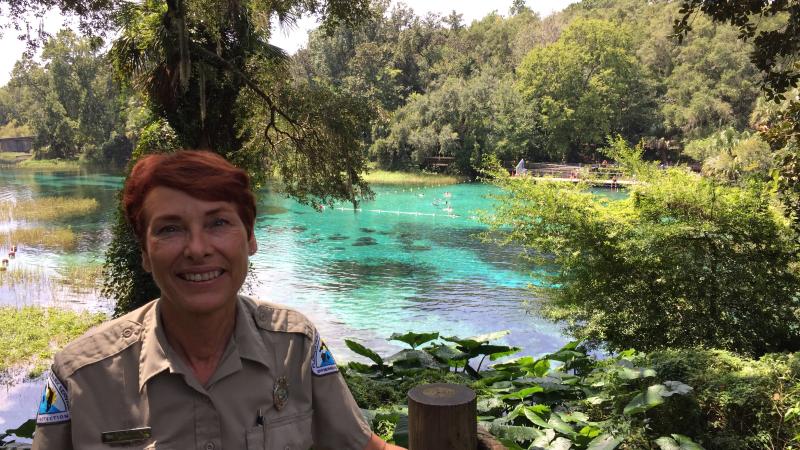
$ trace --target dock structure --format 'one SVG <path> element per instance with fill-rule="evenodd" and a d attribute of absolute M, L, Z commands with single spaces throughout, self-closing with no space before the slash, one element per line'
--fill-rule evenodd
<path fill-rule="evenodd" d="M 593 187 L 606 188 L 622 188 L 637 184 L 637 180 L 624 179 L 624 174 L 618 166 L 611 164 L 566 164 L 533 162 L 527 164 L 525 175 L 538 181 L 557 182 L 585 183 Z"/>

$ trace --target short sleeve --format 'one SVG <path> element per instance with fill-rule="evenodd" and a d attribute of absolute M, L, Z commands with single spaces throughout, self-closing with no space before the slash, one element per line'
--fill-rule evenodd
<path fill-rule="evenodd" d="M 314 341 L 311 347 L 311 371 L 313 414 L 313 434 L 315 450 L 363 450 L 371 437 L 372 433 L 335 363 L 333 356 L 315 329 L 314 332 Z"/>
<path fill-rule="evenodd" d="M 44 450 L 49 449 L 72 450 L 71 425 L 69 406 L 69 395 L 67 389 L 56 374 L 54 367 L 45 377 L 42 389 L 42 393 L 37 408 L 36 428 L 33 439 L 32 450 Z"/>

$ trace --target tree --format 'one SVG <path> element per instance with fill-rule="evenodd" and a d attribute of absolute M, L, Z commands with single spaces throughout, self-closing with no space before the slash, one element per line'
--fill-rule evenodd
<path fill-rule="evenodd" d="M 775 197 L 757 185 L 739 187 L 722 185 L 679 168 L 660 170 L 653 164 L 641 162 L 642 146 L 631 150 L 621 138 L 615 139 L 610 153 L 642 183 L 632 186 L 628 198 L 612 202 L 577 187 L 499 175 L 496 181 L 503 189 L 494 217 L 484 218 L 496 231 L 505 232 L 503 242 L 524 246 L 524 256 L 534 263 L 540 281 L 534 289 L 539 301 L 535 306 L 544 316 L 562 324 L 571 335 L 612 351 L 630 348 L 645 351 L 674 347 L 678 348 L 711 347 L 758 355 L 768 352 L 800 349 L 800 298 L 796 250 L 788 222 L 781 216 Z"/>
<path fill-rule="evenodd" d="M 792 87 L 796 87 L 800 78 L 800 66 L 795 59 L 800 51 L 800 8 L 796 0 L 783 0 L 779 1 L 763 0 L 735 1 L 697 0 L 682 0 L 680 12 L 682 16 L 674 21 L 674 29 L 681 40 L 692 31 L 694 17 L 699 11 L 711 18 L 714 22 L 729 23 L 739 29 L 739 38 L 743 40 L 752 39 L 754 44 L 751 59 L 756 68 L 764 73 L 763 88 L 768 97 L 780 100 L 785 99 L 784 93 Z"/>
<path fill-rule="evenodd" d="M 121 30 L 110 51 L 116 75 L 123 84 L 142 93 L 156 120 L 164 120 L 183 146 L 213 150 L 244 166 L 253 175 L 276 172 L 282 180 L 288 180 L 286 191 L 304 202 L 316 204 L 337 199 L 356 200 L 371 193 L 361 175 L 365 168 L 365 154 L 359 146 L 353 146 L 351 136 L 362 130 L 342 127 L 336 115 L 351 116 L 350 111 L 329 110 L 319 113 L 319 105 L 334 108 L 362 107 L 343 98 L 312 104 L 320 95 L 292 96 L 288 93 L 303 93 L 287 81 L 286 57 L 281 50 L 268 44 L 270 20 L 276 17 L 280 23 L 294 22 L 303 13 L 317 13 L 322 17 L 323 27 L 331 29 L 342 23 L 353 24 L 368 13 L 369 0 L 322 0 L 274 2 L 241 2 L 186 0 L 146 0 L 138 4 L 121 0 L 104 0 L 88 3 L 71 0 L 7 0 L 11 16 L 19 22 L 22 14 L 41 12 L 53 6 L 78 16 L 83 31 L 94 34 L 113 28 Z M 135 240 L 126 227 L 117 227 L 107 256 L 105 292 L 118 299 L 117 314 L 136 307 L 144 300 L 137 292 L 150 292 L 153 286 L 131 254 L 135 251 Z M 162 149 L 139 145 L 136 154 Z M 306 107 L 317 110 L 311 115 L 302 114 Z M 126 280 L 138 280 L 134 286 Z"/>
<path fill-rule="evenodd" d="M 121 128 L 121 109 L 118 103 L 119 87 L 112 82 L 110 73 L 104 69 L 108 64 L 99 49 L 101 42 L 88 38 L 81 38 L 65 28 L 44 43 L 40 63 L 25 55 L 16 65 L 11 79 L 5 89 L 10 98 L 7 107 L 12 117 L 32 128 L 34 132 L 34 150 L 36 157 L 74 159 L 88 151 L 97 150 L 116 137 Z"/>
<path fill-rule="evenodd" d="M 578 19 L 571 23 L 555 44 L 533 49 L 523 60 L 518 69 L 518 86 L 524 98 L 543 116 L 547 147 L 552 159 L 573 160 L 594 155 L 592 148 L 603 142 L 604 137 L 610 133 L 620 133 L 627 138 L 636 139 L 652 126 L 653 90 L 649 85 L 646 73 L 634 54 L 631 34 L 625 27 L 607 21 Z"/>

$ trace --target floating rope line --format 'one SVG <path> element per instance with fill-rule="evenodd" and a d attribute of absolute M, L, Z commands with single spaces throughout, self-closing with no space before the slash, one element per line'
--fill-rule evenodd
<path fill-rule="evenodd" d="M 461 216 L 453 214 L 437 214 L 433 213 L 413 212 L 402 211 L 396 210 L 391 210 L 371 209 L 365 211 L 369 212 L 383 214 L 407 215 L 414 216 L 441 217 L 456 218 Z M 358 212 L 362 212 L 362 209 L 358 208 L 357 209 L 351 208 L 338 207 L 333 209 L 341 211 Z"/>

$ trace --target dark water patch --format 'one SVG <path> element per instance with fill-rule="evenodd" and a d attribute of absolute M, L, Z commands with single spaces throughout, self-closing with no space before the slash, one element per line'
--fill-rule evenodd
<path fill-rule="evenodd" d="M 291 229 L 294 232 L 298 232 L 298 233 L 307 231 L 308 229 L 308 227 L 304 225 L 294 225 L 296 226 L 292 226 Z"/>
<path fill-rule="evenodd" d="M 336 233 L 334 234 L 329 236 L 328 239 L 334 241 L 341 241 L 349 239 L 349 237 L 347 236 L 342 235 L 338 233 Z"/>
<path fill-rule="evenodd" d="M 429 251 L 433 248 L 432 247 L 427 245 L 409 245 L 403 247 L 403 250 L 409 252 L 418 252 Z"/>
<path fill-rule="evenodd" d="M 360 230 L 361 231 L 365 233 L 373 233 L 377 230 L 371 228 L 363 227 L 361 227 Z"/>
<path fill-rule="evenodd" d="M 288 209 L 284 207 L 275 205 L 260 205 L 258 209 L 259 209 L 260 215 L 281 215 L 287 213 Z"/>
<path fill-rule="evenodd" d="M 385 259 L 373 259 L 364 261 L 344 260 L 334 260 L 325 266 L 325 270 L 332 278 L 346 285 L 361 286 L 386 283 L 407 285 L 411 283 L 417 285 L 421 283 L 428 284 L 434 282 L 438 275 L 434 267 L 426 264 L 404 262 Z"/>
<path fill-rule="evenodd" d="M 335 251 L 344 251 L 347 249 L 344 247 L 333 247 L 332 250 Z"/>
<path fill-rule="evenodd" d="M 378 243 L 374 238 L 370 237 L 360 237 L 351 245 L 354 246 L 366 246 L 377 245 Z"/>

